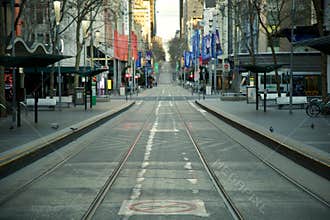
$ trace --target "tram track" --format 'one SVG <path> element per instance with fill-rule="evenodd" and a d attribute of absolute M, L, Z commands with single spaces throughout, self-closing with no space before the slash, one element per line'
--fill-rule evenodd
<path fill-rule="evenodd" d="M 216 189 L 225 203 L 226 206 L 230 212 L 233 218 L 237 220 L 241 220 L 244 219 L 243 216 L 238 209 L 229 195 L 226 191 L 224 187 L 221 183 L 219 179 L 207 161 L 205 155 L 204 157 L 203 153 L 198 144 L 194 138 L 193 135 L 188 126 L 177 106 L 175 102 L 175 107 L 178 114 L 184 125 L 185 130 L 197 153 L 208 175 Z"/>
<path fill-rule="evenodd" d="M 247 125 L 236 120 L 227 115 L 218 112 L 214 109 L 208 106 L 204 105 L 197 101 L 195 102 L 198 106 L 216 117 L 221 120 L 245 134 L 249 136 L 268 147 L 290 159 L 296 163 L 308 169 L 322 177 L 330 181 L 330 174 L 329 170 L 330 170 L 329 164 L 326 163 L 324 159 L 319 158 L 311 153 L 301 151 L 299 148 L 295 147 L 289 145 L 284 142 L 270 136 L 262 131 L 252 128 Z"/>
<path fill-rule="evenodd" d="M 1 179 L 13 173 L 39 159 L 59 149 L 67 144 L 89 132 L 108 121 L 124 112 L 133 106 L 136 102 L 132 102 L 132 103 L 117 111 L 106 115 L 101 117 L 97 116 L 94 117 L 93 121 L 89 121 L 85 124 L 79 126 L 79 128 L 75 127 L 69 128 L 64 129 L 60 134 L 45 138 L 41 139 L 37 145 L 33 144 L 31 148 L 21 150 L 23 151 L 14 152 L 4 157 L 7 157 L 0 162 L 0 179 Z"/>
<path fill-rule="evenodd" d="M 78 155 L 93 143 L 94 139 L 89 139 L 79 146 L 79 149 L 75 149 L 69 154 L 64 157 L 61 157 L 61 158 L 57 163 L 50 167 L 31 179 L 25 182 L 17 188 L 12 192 L 0 200 L 0 206 L 6 203 L 17 196 L 21 193 L 28 189 L 31 186 L 36 183 L 43 178 L 50 175 L 65 164 L 67 162 L 71 159 Z M 122 116 L 111 126 L 116 127 L 128 119 L 130 116 L 126 114 L 117 114 L 113 116 L 106 119 L 109 121 L 119 116 Z M 66 140 L 65 144 L 62 145 L 58 147 L 61 148 L 69 144 L 74 141 L 82 135 L 81 133 L 80 135 L 75 138 L 71 138 L 70 141 Z M 90 128 L 86 131 L 85 135 L 86 134 L 91 131 L 92 131 L 92 128 Z M 102 122 L 102 123 L 106 123 L 105 118 Z M 96 124 L 95 126 L 94 124 L 93 129 L 97 128 Z M 101 124 L 98 124 L 99 127 Z M 139 108 L 141 108 L 140 105 Z M 105 130 L 104 133 L 106 133 Z"/>
<path fill-rule="evenodd" d="M 214 122 L 209 119 L 204 115 L 202 114 L 203 118 L 213 125 L 215 127 L 216 127 L 219 132 L 219 133 L 224 134 L 241 147 L 243 148 L 260 161 L 275 172 L 288 181 L 303 191 L 329 208 L 330 208 L 330 206 L 329 202 L 306 187 L 285 173 L 285 172 L 278 168 L 276 166 L 265 159 L 259 154 L 254 150 L 246 146 L 240 142 L 236 139 L 229 135 Z M 259 141 L 259 137 L 255 137 L 255 141 Z M 213 114 L 214 115 L 215 114 L 211 112 L 211 114 Z M 252 138 L 255 136 L 251 136 Z M 221 118 L 218 119 L 221 120 Z M 233 127 L 236 128 L 236 126 Z"/>
<path fill-rule="evenodd" d="M 256 152 L 250 148 L 242 144 L 238 141 L 234 139 L 231 139 L 234 141 L 239 145 L 246 150 L 256 158 L 264 164 L 270 168 L 288 181 L 308 194 L 323 204 L 330 208 L 330 204 L 324 199 L 307 188 L 289 176 L 284 172 L 263 158 Z M 217 124 L 212 121 L 208 119 L 204 116 L 205 119 L 207 120 L 217 128 L 223 133 L 227 135 L 229 138 L 233 138 L 227 134 L 217 126 Z"/>
<path fill-rule="evenodd" d="M 203 166 L 205 171 L 208 175 L 213 185 L 216 189 L 225 205 L 230 213 L 233 219 L 238 220 L 244 219 L 242 215 L 237 208 L 227 193 L 206 159 L 194 138 L 188 126 L 184 120 L 175 103 L 175 111 L 177 112 L 182 123 L 186 134 L 195 150 L 196 154 L 197 154 L 200 161 Z M 101 205 L 104 199 L 111 189 L 112 186 L 116 181 L 127 162 L 133 151 L 140 139 L 143 133 L 147 131 L 146 129 L 151 117 L 148 117 L 148 121 L 147 119 L 129 149 L 122 158 L 113 172 L 109 177 L 85 213 L 82 218 L 84 220 L 88 220 L 93 219 L 94 215 L 96 214 L 97 210 Z M 127 216 L 122 219 L 128 219 Z M 160 102 L 156 101 L 155 103 Z"/>
<path fill-rule="evenodd" d="M 100 206 L 102 202 L 114 183 L 122 170 L 127 161 L 141 137 L 146 128 L 147 127 L 151 117 L 147 117 L 147 118 L 140 130 L 134 139 L 128 150 L 126 152 L 122 157 L 118 163 L 118 164 L 99 191 L 87 210 L 84 214 L 81 219 L 86 220 L 92 219 L 97 210 Z M 153 109 L 155 109 L 155 105 L 154 104 Z M 151 115 L 153 111 L 151 111 L 150 115 Z"/>
<path fill-rule="evenodd" d="M 196 109 L 193 109 L 197 112 L 200 113 L 204 119 L 215 127 L 219 133 L 224 134 L 233 141 L 248 152 L 259 161 L 261 162 L 287 181 L 291 184 L 298 188 L 323 205 L 328 208 L 330 208 L 330 205 L 328 201 L 312 191 L 294 179 L 289 176 L 284 172 L 273 164 L 269 162 L 256 152 L 252 149 L 246 146 L 236 139 L 234 138 L 222 129 L 220 128 L 218 124 L 206 117 L 206 115 L 201 113 L 201 112 Z M 193 141 L 195 146 L 201 157 L 203 157 L 205 161 L 207 161 L 207 157 L 206 159 L 202 151 L 195 140 L 193 133 L 189 128 L 187 124 L 188 123 L 184 121 L 185 127 L 186 125 L 187 132 L 189 136 L 192 140 Z M 212 168 L 208 168 L 211 170 L 211 175 L 213 176 L 214 175 L 216 180 L 221 184 L 221 182 L 216 175 L 212 170 Z M 225 190 L 223 187 L 223 191 L 225 192 Z M 235 204 L 232 205 L 238 210 L 234 205 Z M 257 137 L 255 140 L 258 141 Z M 226 195 L 230 198 L 228 194 Z M 234 203 L 232 201 L 231 199 L 231 203 Z M 188 99 L 187 102 L 189 102 Z"/>
<path fill-rule="evenodd" d="M 120 156 L 116 159 L 116 163 L 104 177 L 104 178 L 88 201 L 82 212 L 84 212 L 83 216 L 79 215 L 82 219 L 102 218 L 102 210 L 101 206 L 105 205 L 107 199 L 116 200 L 112 202 L 116 204 L 116 211 L 118 203 L 129 197 L 123 196 L 115 199 L 112 195 L 117 193 L 115 183 L 122 182 L 118 180 L 123 177 L 122 171 L 129 167 L 133 167 L 129 160 L 134 156 L 140 164 L 142 152 L 143 147 L 139 148 L 144 142 L 143 138 L 145 134 L 157 129 L 149 125 L 154 118 L 153 114 L 155 114 L 156 104 L 164 101 L 158 98 L 150 104 L 148 110 L 145 114 L 143 120 L 139 121 L 139 125 L 134 132 L 129 141 L 124 147 Z M 199 141 L 199 138 L 193 126 L 182 112 L 175 97 L 171 97 L 169 101 L 174 103 L 174 105 L 170 104 L 168 108 L 174 110 L 170 113 L 174 115 L 173 120 L 177 119 L 180 124 L 181 128 L 175 132 L 181 132 L 183 139 L 187 143 L 185 147 L 191 149 L 192 154 L 196 155 L 195 161 L 191 160 L 190 165 L 192 162 L 201 164 L 199 169 L 204 175 L 193 175 L 193 177 L 180 177 L 181 179 L 188 178 L 198 178 L 202 177 L 209 182 L 208 191 L 212 188 L 214 195 L 217 199 L 211 201 L 217 204 L 215 207 L 220 207 L 223 202 L 223 210 L 228 210 L 228 218 L 239 219 L 250 218 L 244 211 L 242 212 L 240 204 L 226 187 L 226 185 L 216 171 L 209 159 L 207 153 Z M 64 165 L 68 161 L 84 150 L 92 142 L 86 142 L 84 148 L 67 157 L 57 164 L 26 184 L 7 199 L 13 198 L 44 177 L 50 175 L 56 170 Z M 317 195 L 309 194 L 305 189 L 300 187 L 285 177 L 285 173 L 273 166 L 251 149 L 249 150 L 238 141 L 231 136 L 226 134 L 229 138 L 246 150 L 255 158 L 297 187 L 307 193 L 312 197 L 320 202 L 325 206 L 329 207 L 329 204 L 325 201 L 317 199 Z M 156 200 L 156 204 L 149 203 L 148 196 L 139 197 L 130 201 L 136 201 L 135 206 L 131 205 L 133 208 L 141 204 L 147 205 L 151 204 L 157 206 L 157 200 L 160 209 L 166 206 L 176 208 L 183 204 L 186 200 L 174 200 L 178 198 L 173 196 L 173 200 L 162 200 L 166 202 L 159 202 L 163 197 L 158 197 L 158 194 L 152 194 L 151 198 Z M 190 106 L 194 112 L 198 112 L 198 118 L 201 114 L 204 119 L 217 128 L 217 132 L 224 134 L 223 130 L 213 121 L 209 119 L 206 115 L 189 105 L 189 102 L 180 101 L 181 104 Z M 150 183 L 154 184 L 158 182 L 152 178 L 160 178 L 160 175 L 152 176 L 144 176 L 148 181 L 150 188 Z M 113 126 L 117 126 L 131 117 L 128 113 L 118 120 Z M 163 161 L 154 157 L 149 166 L 149 170 L 154 169 L 155 172 L 160 170 L 155 167 L 151 168 L 151 164 Z M 130 214 L 116 214 L 123 215 L 122 219 L 126 219 L 130 218 Z M 161 132 L 169 132 L 165 125 L 163 128 L 159 127 Z M 170 181 L 177 182 L 178 180 L 175 174 Z M 175 154 L 182 153 L 182 150 L 176 149 Z M 194 204 L 188 202 L 187 204 L 194 208 Z M 163 119 L 168 120 L 163 112 Z M 134 180 L 134 176 L 129 175 L 129 178 Z M 214 215 L 220 213 L 216 212 L 210 212 Z M 135 155 L 135 149 L 140 149 Z M 134 188 L 124 188 L 130 190 L 134 190 Z M 158 118 L 154 122 L 158 124 Z M 158 149 L 154 146 L 154 152 Z M 167 159 L 170 157 L 163 157 L 162 159 Z M 165 165 L 164 170 L 169 169 Z M 181 197 L 185 199 L 192 197 Z M 138 107 L 142 109 L 142 104 Z M 141 169 L 139 164 L 137 169 Z M 166 178 L 171 178 L 171 176 L 166 176 Z M 177 142 L 174 142 L 177 148 Z M 172 203 L 164 203 L 169 201 Z"/>

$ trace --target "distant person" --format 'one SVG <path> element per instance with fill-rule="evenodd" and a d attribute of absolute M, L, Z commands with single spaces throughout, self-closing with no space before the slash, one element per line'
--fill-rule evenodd
<path fill-rule="evenodd" d="M 5 99 L 8 101 L 12 101 L 13 94 L 12 87 L 12 83 L 10 79 L 10 77 L 6 77 L 5 84 Z"/>

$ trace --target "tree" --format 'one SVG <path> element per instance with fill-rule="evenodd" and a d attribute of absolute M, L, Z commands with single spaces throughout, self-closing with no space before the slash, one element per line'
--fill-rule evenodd
<path fill-rule="evenodd" d="M 171 65 L 174 69 L 175 68 L 178 61 L 181 61 L 182 56 L 184 49 L 185 51 L 188 47 L 187 43 L 184 38 L 174 37 L 176 38 L 172 38 L 168 43 L 169 47 L 168 53 L 169 51 Z"/>
<path fill-rule="evenodd" d="M 63 14 L 65 14 L 71 18 L 72 22 L 68 23 L 70 24 L 58 33 L 60 34 L 63 33 L 72 23 L 76 23 L 75 30 L 75 41 L 76 45 L 75 66 L 75 71 L 79 71 L 80 62 L 81 54 L 83 47 L 84 43 L 86 42 L 87 36 L 82 36 L 81 32 L 82 26 L 82 21 L 86 19 L 86 20 L 90 20 L 89 26 L 86 28 L 88 32 L 91 28 L 95 17 L 103 4 L 103 0 L 68 0 L 63 3 Z M 79 75 L 76 74 L 74 80 L 74 87 L 78 87 L 79 83 Z M 65 3 L 68 5 L 65 8 Z M 55 39 L 59 38 L 57 36 Z"/>
<path fill-rule="evenodd" d="M 285 22 L 290 18 L 290 14 L 288 8 L 288 0 L 270 0 L 266 1 L 262 0 L 254 0 L 254 6 L 257 12 L 259 20 L 260 25 L 267 38 L 268 44 L 271 50 L 274 64 L 276 65 L 278 63 L 276 53 L 275 47 L 279 46 L 279 41 L 277 37 L 278 32 Z M 279 70 L 275 69 L 275 76 L 277 87 L 277 92 L 279 97 L 281 95 L 280 86 L 280 78 L 278 75 L 278 71 Z"/>
<path fill-rule="evenodd" d="M 238 58 L 239 48 L 241 48 L 240 52 L 245 51 L 249 53 L 250 57 L 250 61 L 252 65 L 256 65 L 256 60 L 255 55 L 257 52 L 257 45 L 259 34 L 258 18 L 258 14 L 254 6 L 254 0 L 243 1 L 233 0 L 229 1 L 227 6 L 232 20 L 234 25 L 232 29 L 234 38 L 233 44 L 234 50 L 234 72 L 236 76 L 239 76 L 238 69 Z M 239 89 L 240 77 L 234 77 L 232 85 L 234 89 Z M 226 5 L 222 5 L 223 6 L 219 8 L 223 18 L 225 15 L 225 11 Z M 258 77 L 256 73 L 254 77 Z"/>
<path fill-rule="evenodd" d="M 152 53 L 154 57 L 154 61 L 155 59 L 160 65 L 162 61 L 165 61 L 165 51 L 161 42 L 157 41 L 154 37 L 152 40 Z"/>
<path fill-rule="evenodd" d="M 317 25 L 320 36 L 325 36 L 324 25 L 324 1 L 322 0 L 312 0 L 314 8 L 316 12 Z M 321 52 L 321 83 L 322 97 L 324 101 L 326 99 L 328 94 L 327 87 L 327 56 L 325 53 Z"/>

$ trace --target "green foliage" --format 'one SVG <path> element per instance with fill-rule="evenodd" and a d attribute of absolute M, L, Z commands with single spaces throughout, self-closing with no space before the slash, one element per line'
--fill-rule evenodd
<path fill-rule="evenodd" d="M 176 63 L 178 62 L 180 63 L 181 58 L 183 54 L 183 51 L 188 47 L 186 42 L 185 39 L 177 37 L 171 39 L 168 44 L 169 44 L 169 52 L 171 65 L 174 69 L 176 67 Z"/>
<path fill-rule="evenodd" d="M 162 63 L 164 60 L 165 62 L 165 51 L 162 44 L 155 40 L 153 40 L 152 43 L 152 52 L 155 62 Z"/>

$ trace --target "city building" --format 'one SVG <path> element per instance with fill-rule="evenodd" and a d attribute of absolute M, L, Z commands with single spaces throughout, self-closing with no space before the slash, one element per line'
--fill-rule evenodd
<path fill-rule="evenodd" d="M 241 74 L 242 69 L 240 65 L 252 63 L 259 64 L 268 64 L 278 63 L 284 65 L 277 71 L 280 78 L 280 90 L 288 92 L 288 79 L 290 71 L 290 62 L 291 50 L 290 33 L 293 18 L 294 35 L 296 41 L 319 36 L 317 24 L 316 13 L 314 6 L 311 0 L 296 0 L 292 1 L 270 0 L 255 2 L 236 0 L 229 0 L 213 1 L 204 1 L 203 8 L 202 19 L 201 23 L 203 27 L 202 36 L 210 33 L 215 29 L 219 31 L 222 50 L 222 55 L 217 57 L 218 61 L 216 77 L 216 89 L 224 89 L 237 92 L 241 89 L 242 75 L 244 79 L 249 78 L 246 73 Z M 321 95 L 321 52 L 306 46 L 301 45 L 294 47 L 293 55 L 294 59 L 292 68 L 294 80 L 293 86 L 295 91 L 298 84 L 304 83 L 304 91 L 295 95 Z M 192 6 L 198 4 L 191 4 L 191 2 L 182 0 L 180 3 L 180 32 L 182 37 L 186 36 L 187 44 L 191 45 L 191 32 L 196 29 L 189 20 L 191 16 Z M 270 92 L 276 92 L 275 77 L 275 71 L 269 73 L 267 88 Z M 325 10 L 324 20 L 328 18 L 329 10 Z M 324 5 L 324 9 L 327 9 L 328 1 L 322 1 Z M 292 13 L 292 5 L 293 1 L 295 7 L 294 13 Z M 309 57 L 310 61 L 306 66 L 306 57 Z"/>

